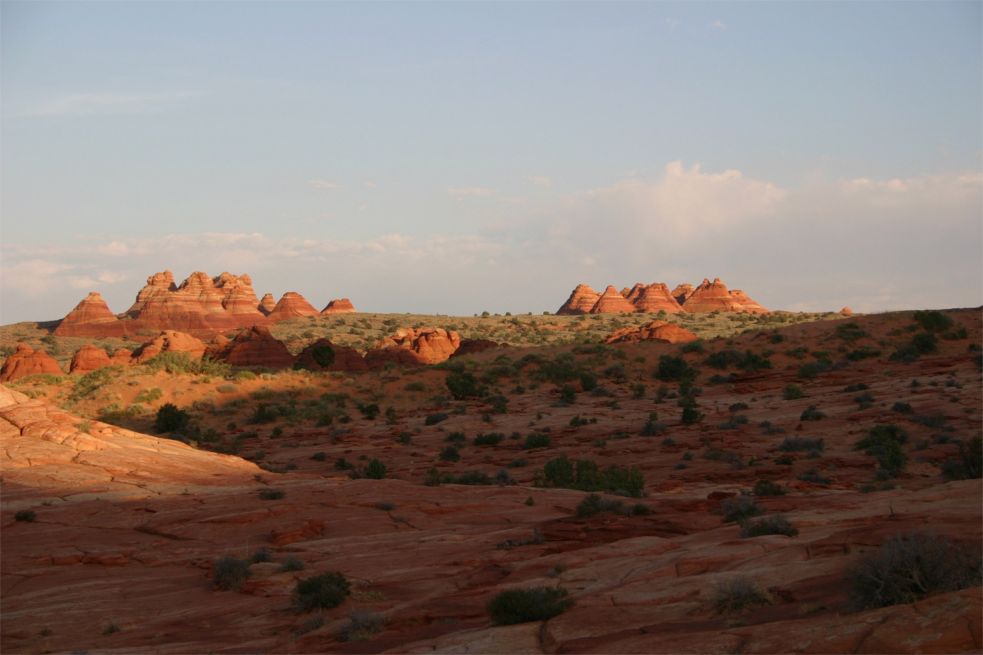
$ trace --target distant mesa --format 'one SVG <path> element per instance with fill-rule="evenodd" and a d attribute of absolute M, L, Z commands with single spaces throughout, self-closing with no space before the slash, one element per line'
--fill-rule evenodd
<path fill-rule="evenodd" d="M 331 300 L 320 313 L 323 315 L 346 313 L 353 313 L 357 311 L 349 298 L 345 298 Z"/>
<path fill-rule="evenodd" d="M 63 372 L 56 360 L 41 350 L 36 351 L 25 343 L 18 343 L 15 352 L 6 359 L 0 371 L 0 382 L 7 382 L 34 375 L 42 374 L 63 375 Z"/>
<path fill-rule="evenodd" d="M 557 314 L 564 315 L 643 312 L 648 313 L 664 312 L 669 313 L 689 312 L 694 313 L 719 311 L 728 312 L 745 312 L 759 314 L 770 312 L 741 290 L 728 290 L 725 284 L 718 278 L 710 282 L 707 278 L 697 287 L 687 284 L 680 284 L 671 291 L 665 283 L 657 282 L 651 284 L 635 283 L 631 288 L 625 287 L 619 292 L 615 286 L 608 286 L 603 294 L 599 294 L 586 284 L 578 284 L 565 303 L 558 309 Z"/>
<path fill-rule="evenodd" d="M 53 333 L 58 336 L 100 338 L 129 336 L 162 330 L 173 330 L 201 337 L 210 337 L 220 332 L 250 327 L 298 317 L 320 315 L 300 293 L 288 292 L 277 303 L 269 292 L 258 300 L 249 274 L 237 275 L 225 272 L 213 278 L 202 272 L 194 272 L 178 286 L 171 271 L 162 271 L 148 277 L 145 285 L 138 293 L 134 302 L 122 315 L 114 315 L 99 292 L 92 292 L 61 320 Z M 328 304 L 324 313 L 354 312 L 355 308 L 349 299 L 338 299 Z"/>
<path fill-rule="evenodd" d="M 655 320 L 643 326 L 623 328 L 612 333 L 605 340 L 606 344 L 625 343 L 631 343 L 645 341 L 653 341 L 674 344 L 693 342 L 698 338 L 694 333 L 673 323 L 659 320 Z"/>

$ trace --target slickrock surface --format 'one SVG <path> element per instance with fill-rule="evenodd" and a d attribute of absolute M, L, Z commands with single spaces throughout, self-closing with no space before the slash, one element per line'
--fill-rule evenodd
<path fill-rule="evenodd" d="M 680 326 L 664 321 L 656 320 L 637 328 L 624 328 L 614 332 L 606 338 L 605 342 L 609 344 L 626 342 L 655 341 L 674 344 L 695 341 L 698 337 L 690 331 Z"/>
<path fill-rule="evenodd" d="M 556 313 L 562 315 L 567 314 L 588 314 L 600 298 L 600 294 L 586 284 L 578 284 L 571 294 L 567 301 L 562 305 Z"/>
<path fill-rule="evenodd" d="M 14 353 L 7 357 L 0 369 L 0 382 L 12 381 L 34 375 L 45 374 L 61 375 L 64 373 L 56 361 L 45 352 L 40 350 L 36 351 L 28 345 L 21 343 L 17 347 Z"/>

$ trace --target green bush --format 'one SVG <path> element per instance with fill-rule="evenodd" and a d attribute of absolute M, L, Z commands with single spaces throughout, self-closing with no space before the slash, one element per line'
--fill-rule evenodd
<path fill-rule="evenodd" d="M 213 565 L 213 578 L 215 586 L 222 590 L 237 590 L 244 584 L 250 573 L 250 562 L 247 560 L 242 560 L 229 556 L 225 556 L 215 561 Z"/>
<path fill-rule="evenodd" d="M 569 460 L 565 454 L 548 461 L 536 476 L 537 486 L 568 488 L 586 491 L 604 491 L 639 498 L 644 492 L 644 479 L 639 469 L 635 467 L 627 468 L 612 465 L 602 471 L 592 460 Z"/>
<path fill-rule="evenodd" d="M 439 459 L 443 461 L 456 462 L 460 460 L 460 454 L 457 448 L 453 446 L 448 446 L 443 449 L 439 455 Z"/>
<path fill-rule="evenodd" d="M 453 398 L 457 400 L 462 400 L 481 397 L 484 392 L 476 377 L 470 372 L 463 370 L 452 370 L 445 379 L 445 383 Z"/>
<path fill-rule="evenodd" d="M 778 534 L 793 537 L 798 534 L 798 530 L 787 521 L 783 515 L 774 515 L 751 521 L 746 521 L 741 524 L 741 537 L 748 538 L 766 535 L 771 535 Z"/>
<path fill-rule="evenodd" d="M 810 405 L 807 409 L 802 412 L 800 416 L 800 420 L 807 421 L 817 421 L 826 417 L 825 413 L 817 409 L 815 405 Z"/>
<path fill-rule="evenodd" d="M 786 490 L 775 482 L 767 480 L 758 480 L 755 484 L 752 491 L 754 496 L 778 496 L 786 494 Z"/>
<path fill-rule="evenodd" d="M 957 458 L 944 461 L 942 468 L 943 474 L 948 480 L 971 479 L 979 479 L 983 473 L 983 440 L 980 436 L 976 436 L 967 443 L 963 442 L 958 443 L 959 453 Z"/>
<path fill-rule="evenodd" d="M 294 592 L 294 603 L 302 611 L 311 611 L 317 609 L 330 609 L 342 604 L 350 594 L 350 585 L 344 575 L 338 572 L 330 572 L 303 579 L 297 583 Z"/>
<path fill-rule="evenodd" d="M 373 457 L 366 466 L 364 473 L 364 477 L 371 479 L 383 479 L 386 477 L 387 469 L 385 465 L 379 460 Z"/>
<path fill-rule="evenodd" d="M 494 623 L 500 625 L 508 625 L 526 622 L 547 620 L 560 614 L 573 605 L 573 600 L 568 598 L 568 593 L 565 589 L 548 587 L 534 587 L 532 588 L 507 590 L 500 593 L 489 603 L 488 610 Z"/>
<path fill-rule="evenodd" d="M 862 450 L 868 455 L 875 457 L 882 469 L 892 476 L 899 474 L 906 465 L 907 457 L 901 446 L 907 441 L 907 434 L 904 430 L 893 424 L 883 424 L 870 429 L 868 435 L 855 444 L 855 450 Z"/>
<path fill-rule="evenodd" d="M 688 363 L 681 357 L 666 355 L 660 356 L 658 367 L 655 372 L 655 376 L 658 380 L 669 382 L 673 381 L 681 383 L 690 383 L 696 379 L 697 371 L 688 365 Z"/>
<path fill-rule="evenodd" d="M 485 434 L 479 434 L 474 438 L 473 443 L 476 446 L 494 446 L 501 442 L 504 437 L 504 435 L 500 433 L 489 433 Z"/>
<path fill-rule="evenodd" d="M 802 399 L 805 395 L 802 389 L 798 385 L 792 384 L 788 384 L 783 391 L 783 398 L 786 400 Z"/>
<path fill-rule="evenodd" d="M 743 494 L 738 496 L 724 499 L 721 505 L 721 511 L 724 522 L 740 522 L 763 513 L 763 509 L 757 505 L 752 497 Z"/>
<path fill-rule="evenodd" d="M 34 522 L 36 518 L 36 513 L 32 510 L 20 510 L 15 513 L 15 521 L 20 522 Z"/>
<path fill-rule="evenodd" d="M 878 550 L 865 556 L 847 572 L 852 609 L 860 610 L 913 602 L 929 594 L 952 591 L 980 585 L 980 554 L 957 546 L 944 537 L 915 532 L 896 535 L 883 544 Z"/>
<path fill-rule="evenodd" d="M 943 332 L 949 329 L 953 326 L 953 321 L 950 317 L 943 313 L 935 310 L 922 310 L 914 312 L 913 319 L 921 328 L 927 332 Z"/>
<path fill-rule="evenodd" d="M 523 445 L 524 449 L 529 450 L 539 448 L 545 448 L 550 446 L 551 442 L 551 438 L 547 433 L 535 432 L 528 435 L 527 436 Z"/>
<path fill-rule="evenodd" d="M 258 493 L 258 497 L 263 500 L 278 500 L 285 497 L 285 492 L 279 489 L 275 489 L 267 487 L 262 489 Z"/>
<path fill-rule="evenodd" d="M 739 612 L 754 606 L 767 605 L 772 602 L 770 596 L 746 577 L 739 577 L 718 583 L 714 589 L 713 602 L 716 611 L 721 614 L 726 613 Z"/>
<path fill-rule="evenodd" d="M 315 362 L 322 368 L 328 368 L 335 362 L 335 353 L 333 348 L 328 344 L 322 343 L 318 343 L 311 348 L 310 353 Z"/>
<path fill-rule="evenodd" d="M 178 432 L 186 429 L 190 423 L 190 415 L 185 411 L 180 409 L 175 405 L 171 403 L 166 403 L 157 410 L 154 426 L 155 431 L 159 433 L 169 433 Z"/>
<path fill-rule="evenodd" d="M 820 438 L 792 437 L 785 437 L 779 447 L 780 450 L 786 452 L 815 451 L 823 451 L 825 447 L 824 439 Z"/>
<path fill-rule="evenodd" d="M 435 425 L 447 419 L 449 414 L 443 413 L 435 413 L 435 414 L 426 415 L 424 423 L 427 426 Z"/>

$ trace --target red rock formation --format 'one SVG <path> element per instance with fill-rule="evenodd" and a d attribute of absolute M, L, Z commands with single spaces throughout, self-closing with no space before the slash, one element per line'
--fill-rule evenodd
<path fill-rule="evenodd" d="M 762 314 L 769 313 L 769 310 L 758 303 L 741 290 L 734 289 L 729 292 L 733 301 L 739 305 L 740 311 L 757 314 Z"/>
<path fill-rule="evenodd" d="M 605 339 L 605 343 L 611 344 L 616 343 L 648 341 L 654 341 L 674 344 L 691 342 L 697 339 L 696 335 L 690 331 L 678 325 L 660 320 L 656 320 L 642 326 L 624 328 L 614 332 Z"/>
<path fill-rule="evenodd" d="M 457 357 L 485 351 L 491 349 L 505 347 L 505 344 L 500 344 L 494 341 L 486 339 L 461 339 L 460 345 L 451 357 Z"/>
<path fill-rule="evenodd" d="M 42 350 L 35 351 L 26 343 L 19 343 L 15 352 L 6 359 L 0 371 L 0 382 L 12 381 L 33 375 L 44 374 L 63 375 L 63 371 L 55 360 Z"/>
<path fill-rule="evenodd" d="M 222 306 L 229 313 L 235 315 L 242 315 L 246 320 L 254 322 L 261 319 L 261 312 L 259 308 L 259 302 L 253 289 L 251 279 L 248 274 L 236 276 L 228 272 L 224 272 L 214 280 L 216 288 L 220 289 L 223 293 Z"/>
<path fill-rule="evenodd" d="M 591 314 L 608 313 L 633 313 L 637 309 L 613 286 L 609 285 L 597 301 L 590 311 Z"/>
<path fill-rule="evenodd" d="M 633 300 L 629 297 L 638 311 L 652 313 L 662 311 L 669 313 L 676 313 L 684 311 L 677 301 L 670 292 L 667 286 L 663 283 L 652 283 L 641 290 Z"/>
<path fill-rule="evenodd" d="M 340 299 L 335 299 L 330 301 L 321 312 L 322 315 L 325 315 L 341 313 L 354 313 L 356 310 L 351 301 L 347 298 L 342 298 Z"/>
<path fill-rule="evenodd" d="M 95 346 L 90 344 L 85 344 L 75 352 L 70 364 L 69 372 L 82 374 L 114 364 L 104 349 Z"/>
<path fill-rule="evenodd" d="M 680 305 L 683 305 L 686 301 L 694 292 L 694 288 L 691 284 L 683 283 L 676 286 L 671 292 L 672 295 Z"/>
<path fill-rule="evenodd" d="M 269 315 L 268 320 L 272 322 L 286 320 L 299 317 L 312 316 L 318 316 L 319 314 L 315 308 L 300 294 L 296 292 L 285 292 Z"/>
<path fill-rule="evenodd" d="M 165 271 L 156 273 L 148 277 L 146 284 L 138 293 L 134 304 L 126 311 L 126 315 L 137 318 L 148 303 L 157 298 L 161 298 L 176 290 L 172 271 L 166 270 Z"/>
<path fill-rule="evenodd" d="M 294 362 L 294 358 L 283 343 L 273 337 L 268 328 L 261 326 L 255 326 L 242 330 L 229 342 L 223 346 L 208 350 L 209 356 L 220 361 L 224 361 L 233 366 L 250 367 L 258 367 L 276 369 L 290 368 Z"/>
<path fill-rule="evenodd" d="M 588 285 L 579 283 L 571 293 L 568 299 L 556 312 L 559 315 L 564 315 L 587 314 L 593 308 L 600 296 L 597 292 Z"/>
<path fill-rule="evenodd" d="M 265 293 L 259 303 L 258 309 L 262 313 L 268 316 L 272 312 L 276 305 L 276 301 L 271 293 Z"/>
<path fill-rule="evenodd" d="M 844 306 L 839 312 L 841 315 L 846 316 L 852 316 L 853 312 L 851 308 L 847 306 Z"/>
<path fill-rule="evenodd" d="M 113 352 L 111 359 L 113 365 L 126 365 L 131 363 L 132 351 L 125 348 L 119 348 Z"/>
<path fill-rule="evenodd" d="M 421 365 L 436 364 L 447 360 L 460 346 L 461 340 L 458 333 L 440 328 L 400 328 L 392 336 L 382 340 L 377 347 L 366 354 L 366 360 L 370 367 L 377 368 L 388 362 L 400 364 Z"/>
<path fill-rule="evenodd" d="M 638 299 L 646 288 L 646 286 L 642 283 L 635 283 L 631 289 L 626 288 L 622 290 L 621 294 L 632 304 L 636 304 Z"/>
<path fill-rule="evenodd" d="M 329 339 L 321 338 L 309 345 L 301 351 L 297 357 L 295 367 L 316 371 L 320 370 L 343 371 L 363 371 L 369 368 L 361 354 L 354 349 L 332 343 Z M 330 351 L 330 355 L 325 354 L 326 350 Z"/>
<path fill-rule="evenodd" d="M 92 291 L 59 323 L 53 333 L 58 336 L 115 337 L 123 336 L 125 330 L 124 325 L 110 310 L 105 301 L 99 293 Z"/>
<path fill-rule="evenodd" d="M 205 352 L 206 346 L 202 341 L 188 334 L 171 330 L 165 330 L 153 339 L 143 344 L 132 354 L 133 363 L 144 363 L 164 352 L 176 352 L 185 353 L 193 360 L 201 359 Z"/>

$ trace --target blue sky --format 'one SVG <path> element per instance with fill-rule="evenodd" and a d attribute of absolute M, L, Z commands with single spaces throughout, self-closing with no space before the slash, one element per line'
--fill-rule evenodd
<path fill-rule="evenodd" d="M 457 313 L 554 310 L 576 283 L 628 285 L 636 281 L 694 282 L 717 275 L 774 308 L 878 310 L 909 307 L 978 305 L 982 302 L 983 58 L 981 3 L 299 3 L 3 2 L 2 17 L 2 159 L 0 321 L 33 320 L 62 316 L 89 290 L 101 290 L 117 312 L 127 307 L 146 276 L 157 270 L 252 273 L 258 292 L 298 290 L 318 305 L 345 295 L 365 310 Z"/>

